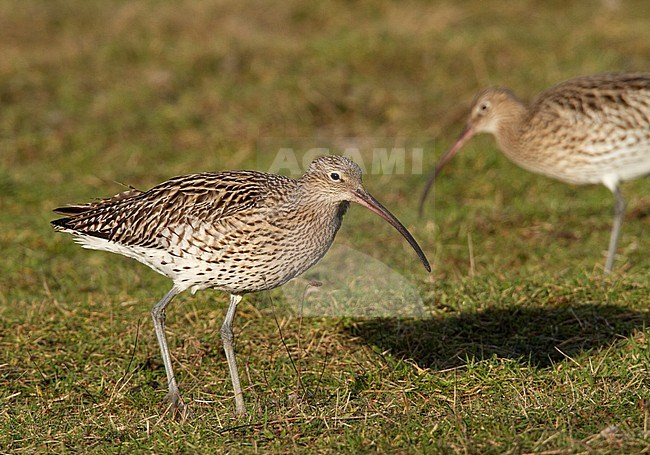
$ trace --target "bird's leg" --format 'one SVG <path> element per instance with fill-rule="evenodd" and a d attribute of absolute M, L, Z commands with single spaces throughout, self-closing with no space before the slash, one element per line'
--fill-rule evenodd
<path fill-rule="evenodd" d="M 180 396 L 178 386 L 174 374 L 172 366 L 171 358 L 165 334 L 165 308 L 180 291 L 174 286 L 151 310 L 155 331 L 160 348 L 167 378 L 168 384 L 168 393 L 167 397 L 171 404 L 171 408 L 173 415 L 184 418 L 186 414 L 186 408 Z"/>
<path fill-rule="evenodd" d="M 613 268 L 616 250 L 624 215 L 625 207 L 624 199 L 618 186 L 616 186 L 613 191 L 615 199 L 615 205 L 613 226 L 611 232 L 607 258 L 606 262 L 605 271 L 606 273 L 610 273 Z"/>
<path fill-rule="evenodd" d="M 238 303 L 242 300 L 242 296 L 230 294 L 230 302 L 225 319 L 220 331 L 221 336 L 225 353 L 229 368 L 235 396 L 236 416 L 242 416 L 246 414 L 243 398 L 235 356 L 233 345 L 234 338 L 233 327 L 233 323 Z"/>

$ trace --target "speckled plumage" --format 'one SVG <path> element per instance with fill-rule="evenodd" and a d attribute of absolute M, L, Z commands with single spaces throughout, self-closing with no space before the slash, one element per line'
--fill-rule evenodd
<path fill-rule="evenodd" d="M 130 192 L 129 197 L 116 197 L 88 206 L 74 217 L 55 221 L 55 225 L 77 236 L 79 243 L 89 248 L 110 249 L 103 240 L 116 245 L 120 252 L 136 259 L 171 279 L 180 290 L 213 288 L 231 293 L 242 294 L 276 287 L 301 273 L 322 257 L 332 243 L 348 204 L 344 201 L 310 213 L 303 208 L 310 203 L 308 195 L 297 195 L 305 188 L 296 180 L 282 176 L 251 171 L 232 171 L 228 172 L 195 174 L 173 178 L 143 193 Z M 298 229 L 290 229 L 304 222 L 312 225 L 318 235 L 306 236 Z"/>
<path fill-rule="evenodd" d="M 465 129 L 458 139 L 437 164 L 427 183 L 420 201 L 420 213 L 431 185 L 442 168 L 474 134 L 485 132 L 494 135 L 500 148 L 509 159 L 525 169 L 571 184 L 603 184 L 613 192 L 616 198 L 614 222 L 605 269 L 611 272 L 625 204 L 619 189 L 620 182 L 650 174 L 650 73 L 615 73 L 581 77 L 566 81 L 542 92 L 528 107 L 509 90 L 499 87 L 487 88 L 476 97 Z"/>
<path fill-rule="evenodd" d="M 360 168 L 348 159 L 337 156 L 325 156 L 314 161 L 307 172 L 299 180 L 277 175 L 252 171 L 236 171 L 194 174 L 173 178 L 145 192 L 133 189 L 94 203 L 64 207 L 55 211 L 69 216 L 52 222 L 56 229 L 69 233 L 85 248 L 110 251 L 136 259 L 173 280 L 173 289 L 151 310 L 169 382 L 169 398 L 174 409 L 184 411 L 174 376 L 164 331 L 164 309 L 173 297 L 184 290 L 218 289 L 231 294 L 231 303 L 221 332 L 235 390 L 237 414 L 245 413 L 232 346 L 232 324 L 237 304 L 246 293 L 269 289 L 279 286 L 308 269 L 325 254 L 333 241 L 351 201 L 364 205 L 383 217 L 403 234 L 419 255 L 426 268 L 430 270 L 427 260 L 416 242 L 404 227 L 362 187 Z"/>

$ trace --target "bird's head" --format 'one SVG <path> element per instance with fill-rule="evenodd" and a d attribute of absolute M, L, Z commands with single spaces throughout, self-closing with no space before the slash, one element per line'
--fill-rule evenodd
<path fill-rule="evenodd" d="M 338 203 L 348 201 L 355 201 L 356 194 L 359 190 L 364 191 L 362 183 L 362 172 L 359 166 L 354 162 L 346 157 L 334 155 L 328 155 L 317 158 L 311 163 L 307 172 L 302 179 L 306 183 L 306 188 L 312 195 L 320 200 L 337 204 Z"/>
<path fill-rule="evenodd" d="M 473 134 L 484 133 L 497 134 L 501 122 L 509 116 L 513 103 L 520 104 L 515 96 L 510 90 L 500 87 L 491 87 L 478 94 L 473 103 L 466 126 L 465 131 L 471 131 L 471 135 L 466 139 L 469 140 Z"/>
<path fill-rule="evenodd" d="M 346 202 L 355 202 L 371 210 L 385 220 L 401 233 L 414 249 L 422 261 L 427 271 L 431 270 L 427 259 L 420 247 L 409 232 L 394 215 L 380 203 L 362 186 L 362 172 L 359 166 L 351 160 L 345 157 L 334 155 L 327 155 L 315 159 L 310 165 L 308 170 L 301 179 L 307 197 L 319 203 L 332 204 L 340 204 Z"/>
<path fill-rule="evenodd" d="M 495 135 L 499 138 L 500 127 L 507 122 L 509 123 L 520 115 L 523 105 L 510 90 L 500 87 L 491 87 L 479 93 L 474 100 L 465 127 L 457 139 L 438 161 L 429 177 L 420 200 L 419 209 L 420 217 L 423 212 L 424 202 L 433 183 L 442 169 L 475 134 L 482 133 L 489 133 Z"/>

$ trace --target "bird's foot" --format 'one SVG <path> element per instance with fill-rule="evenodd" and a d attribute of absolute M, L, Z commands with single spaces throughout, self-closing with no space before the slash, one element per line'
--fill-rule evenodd
<path fill-rule="evenodd" d="M 168 395 L 168 397 L 170 404 L 168 409 L 171 413 L 173 418 L 180 423 L 184 423 L 187 419 L 191 417 L 191 412 L 188 406 L 186 405 L 178 394 Z"/>
<path fill-rule="evenodd" d="M 247 412 L 245 408 L 242 403 L 242 406 L 236 405 L 235 414 L 236 417 L 239 418 L 243 417 L 247 415 Z"/>

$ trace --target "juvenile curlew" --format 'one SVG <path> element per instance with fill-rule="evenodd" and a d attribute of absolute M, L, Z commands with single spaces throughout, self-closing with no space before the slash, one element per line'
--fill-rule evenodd
<path fill-rule="evenodd" d="M 571 184 L 603 184 L 613 192 L 615 200 L 614 217 L 605 268 L 608 273 L 612 270 L 623 218 L 625 203 L 619 187 L 620 182 L 630 180 L 650 174 L 650 73 L 613 73 L 575 78 L 564 82 L 542 93 L 528 106 L 515 97 L 508 89 L 497 87 L 489 88 L 479 94 L 474 101 L 466 126 L 456 141 L 437 163 L 427 182 L 420 201 L 419 211 L 421 216 L 425 200 L 433 182 L 445 164 L 477 133 L 489 133 L 495 136 L 498 146 L 509 159 L 525 169 Z"/>
<path fill-rule="evenodd" d="M 230 293 L 230 303 L 220 332 L 233 386 L 237 416 L 246 414 L 233 345 L 233 322 L 237 306 L 244 294 L 275 288 L 307 270 L 325 254 L 334 240 L 350 202 L 355 202 L 373 211 L 399 231 L 416 251 L 426 270 L 430 271 L 428 260 L 415 240 L 405 227 L 363 187 L 360 167 L 345 157 L 325 156 L 313 161 L 308 170 L 300 179 L 253 171 L 236 171 L 188 175 L 173 178 L 145 192 L 130 190 L 107 199 L 88 204 L 68 206 L 54 210 L 68 217 L 51 221 L 55 229 L 72 234 L 83 248 L 114 252 L 137 260 L 173 280 L 173 287 L 153 308 L 151 312 L 168 382 L 168 399 L 174 415 L 186 416 L 186 408 L 180 396 L 165 335 L 165 309 L 175 295 L 188 289 L 193 293 L 210 287 Z"/>

